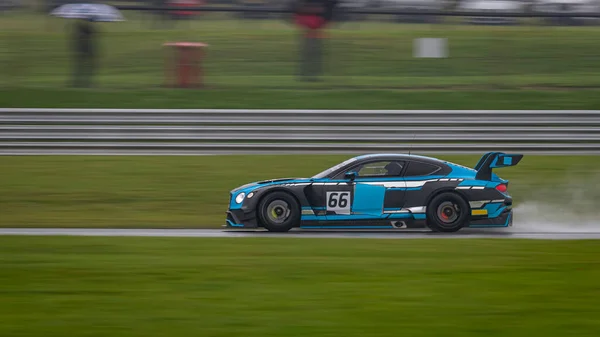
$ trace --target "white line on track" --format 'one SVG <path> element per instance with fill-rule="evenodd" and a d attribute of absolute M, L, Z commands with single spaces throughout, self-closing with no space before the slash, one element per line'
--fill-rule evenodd
<path fill-rule="evenodd" d="M 207 238 L 214 237 L 224 238 L 241 237 L 266 237 L 289 238 L 360 238 L 383 239 L 438 239 L 445 238 L 464 239 L 485 238 L 508 239 L 535 239 L 558 240 L 581 240 L 585 239 L 594 240 L 600 239 L 600 232 L 512 232 L 508 230 L 483 230 L 465 229 L 456 233 L 436 233 L 420 230 L 389 231 L 337 230 L 296 230 L 285 233 L 271 233 L 261 230 L 233 230 L 225 229 L 221 230 L 207 229 L 81 229 L 59 228 L 0 228 L 0 235 L 25 236 L 94 236 L 117 237 L 203 237 Z"/>

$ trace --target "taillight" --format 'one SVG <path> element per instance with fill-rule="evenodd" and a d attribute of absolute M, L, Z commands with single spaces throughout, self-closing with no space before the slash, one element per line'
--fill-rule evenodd
<path fill-rule="evenodd" d="M 507 185 L 505 184 L 500 184 L 496 186 L 496 188 L 499 192 L 504 193 L 506 193 L 507 189 Z"/>

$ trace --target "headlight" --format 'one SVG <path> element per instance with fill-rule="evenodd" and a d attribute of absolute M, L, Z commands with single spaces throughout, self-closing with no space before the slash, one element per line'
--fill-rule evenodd
<path fill-rule="evenodd" d="M 236 203 L 240 203 L 244 200 L 245 194 L 245 193 L 241 192 L 243 193 L 238 194 L 235 199 Z"/>

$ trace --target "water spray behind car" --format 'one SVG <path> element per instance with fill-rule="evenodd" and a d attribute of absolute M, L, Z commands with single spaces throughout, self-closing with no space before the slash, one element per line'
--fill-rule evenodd
<path fill-rule="evenodd" d="M 600 191 L 597 187 L 600 182 L 600 174 L 592 176 L 582 176 L 574 172 L 564 179 L 564 183 L 549 185 L 541 190 L 537 189 L 524 197 L 514 209 L 515 217 L 519 221 L 510 230 L 517 232 L 600 232 L 600 228 L 598 204 L 600 200 Z"/>

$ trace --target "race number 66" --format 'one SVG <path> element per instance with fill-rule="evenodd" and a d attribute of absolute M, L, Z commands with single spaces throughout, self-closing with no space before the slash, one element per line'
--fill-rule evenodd
<path fill-rule="evenodd" d="M 350 192 L 346 191 L 339 192 L 327 192 L 327 211 L 333 211 L 339 214 L 350 214 Z"/>

